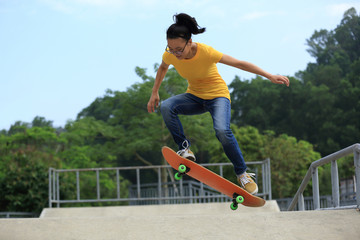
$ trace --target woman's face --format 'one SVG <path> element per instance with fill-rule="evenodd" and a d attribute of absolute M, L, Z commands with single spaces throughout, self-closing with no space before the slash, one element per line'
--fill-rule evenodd
<path fill-rule="evenodd" d="M 177 57 L 177 59 L 181 60 L 185 58 L 188 55 L 189 51 L 190 48 L 187 46 L 191 46 L 191 44 L 192 40 L 186 40 L 182 38 L 177 38 L 175 39 L 167 39 L 167 43 L 168 43 L 167 47 L 167 51 Z"/>

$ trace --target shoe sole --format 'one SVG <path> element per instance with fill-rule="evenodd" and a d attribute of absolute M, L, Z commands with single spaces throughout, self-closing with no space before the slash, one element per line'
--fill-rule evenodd
<path fill-rule="evenodd" d="M 196 161 L 195 157 L 189 156 L 187 157 L 185 157 L 185 158 L 194 162 Z"/>
<path fill-rule="evenodd" d="M 254 195 L 258 193 L 258 187 L 256 187 L 256 189 L 250 194 Z"/>

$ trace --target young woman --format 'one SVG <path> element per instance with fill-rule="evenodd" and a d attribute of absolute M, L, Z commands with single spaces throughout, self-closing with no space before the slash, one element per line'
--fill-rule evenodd
<path fill-rule="evenodd" d="M 230 56 L 222 53 L 205 44 L 192 41 L 192 34 L 200 34 L 204 32 L 206 28 L 200 28 L 195 19 L 186 14 L 182 13 L 174 16 L 175 23 L 170 26 L 167 31 L 167 46 L 162 58 L 162 62 L 158 70 L 150 99 L 147 106 L 149 113 L 153 112 L 158 105 L 160 100 L 158 91 L 166 73 L 170 65 L 174 66 L 178 73 L 188 81 L 188 88 L 186 93 L 174 96 L 162 102 L 160 107 L 163 118 L 167 127 L 172 135 L 174 140 L 179 147 L 179 155 L 195 161 L 195 155 L 189 150 L 190 142 L 184 134 L 182 126 L 177 114 L 189 115 L 200 114 L 209 111 L 212 117 L 216 136 L 221 143 L 228 158 L 233 163 L 235 172 L 240 186 L 252 194 L 258 193 L 258 187 L 251 177 L 255 175 L 245 172 L 247 168 L 241 151 L 237 142 L 230 128 L 231 109 L 230 98 L 230 94 L 227 85 L 218 72 L 216 65 L 218 62 L 224 64 L 246 71 L 266 77 L 273 83 L 289 85 L 289 81 L 287 77 L 278 75 L 273 75 L 263 70 L 252 63 L 241 61 Z"/>

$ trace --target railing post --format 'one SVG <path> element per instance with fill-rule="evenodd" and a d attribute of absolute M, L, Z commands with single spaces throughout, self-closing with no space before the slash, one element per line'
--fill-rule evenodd
<path fill-rule="evenodd" d="M 97 196 L 97 200 L 100 200 L 101 197 L 100 192 L 100 184 L 99 169 L 97 169 L 96 172 L 96 182 Z"/>
<path fill-rule="evenodd" d="M 219 169 L 220 173 L 219 171 L 221 177 L 223 177 L 223 165 L 220 165 L 220 171 Z"/>
<path fill-rule="evenodd" d="M 360 145 L 358 144 L 354 149 L 354 159 L 355 173 L 356 183 L 355 181 L 356 187 L 356 203 L 358 210 L 360 207 Z"/>
<path fill-rule="evenodd" d="M 140 187 L 141 189 L 140 178 L 140 170 L 138 167 L 136 170 L 137 186 L 137 194 L 138 198 L 141 198 L 141 192 Z"/>
<path fill-rule="evenodd" d="M 79 175 L 79 171 L 76 171 L 76 181 L 77 195 L 77 200 L 80 201 L 80 182 Z"/>
<path fill-rule="evenodd" d="M 203 197 L 204 197 L 204 185 L 201 181 L 200 184 L 200 194 L 199 195 Z M 205 202 L 205 199 L 204 198 L 200 198 L 199 200 L 200 204 L 201 202 Z"/>
<path fill-rule="evenodd" d="M 56 192 L 57 208 L 61 207 L 60 206 L 60 191 L 59 176 L 59 172 L 56 172 Z"/>
<path fill-rule="evenodd" d="M 305 211 L 305 205 L 303 193 L 301 193 L 300 195 L 299 193 L 298 202 L 298 210 L 301 211 Z"/>
<path fill-rule="evenodd" d="M 318 169 L 317 167 L 313 167 L 312 170 L 312 181 L 313 187 L 312 185 L 313 191 L 313 196 L 314 210 L 316 210 L 320 209 L 320 203 L 319 184 L 318 173 Z"/>
<path fill-rule="evenodd" d="M 269 161 L 271 161 L 269 157 L 267 160 L 267 182 L 268 188 L 267 188 L 269 196 L 269 200 L 272 200 L 272 195 L 271 180 L 271 164 L 270 166 L 271 162 Z"/>
<path fill-rule="evenodd" d="M 56 199 L 56 178 L 55 169 L 53 169 L 52 174 L 52 201 L 53 203 Z"/>
<path fill-rule="evenodd" d="M 158 203 L 160 204 L 163 202 L 159 199 L 162 197 L 162 186 L 161 173 L 161 169 L 159 166 L 158 171 L 158 196 L 159 198 Z"/>
<path fill-rule="evenodd" d="M 51 181 L 52 177 L 51 179 L 52 173 L 52 168 L 49 168 L 49 174 L 48 179 L 49 183 L 48 181 L 49 187 L 49 191 L 48 196 L 49 194 L 49 208 L 52 208 L 52 183 Z"/>
<path fill-rule="evenodd" d="M 340 205 L 339 188 L 339 183 L 338 170 L 337 161 L 335 160 L 334 159 L 331 163 L 331 173 L 332 191 L 332 201 L 333 207 L 339 207 Z"/>
<path fill-rule="evenodd" d="M 117 184 L 116 182 L 117 188 L 117 197 L 119 200 L 121 196 L 120 193 L 120 171 L 118 168 L 116 171 L 116 180 Z"/>
<path fill-rule="evenodd" d="M 264 195 L 264 199 L 266 200 L 266 196 L 268 192 L 267 187 L 267 173 L 266 160 L 264 160 L 261 165 L 262 173 L 262 187 Z"/>
<path fill-rule="evenodd" d="M 193 200 L 193 194 L 194 196 L 192 188 L 192 184 L 190 181 L 189 186 L 189 190 L 190 202 L 191 204 L 194 203 Z M 182 178 L 180 181 L 182 182 Z M 181 187 L 181 191 L 182 193 L 182 189 Z M 181 196 L 183 196 L 182 194 Z"/>

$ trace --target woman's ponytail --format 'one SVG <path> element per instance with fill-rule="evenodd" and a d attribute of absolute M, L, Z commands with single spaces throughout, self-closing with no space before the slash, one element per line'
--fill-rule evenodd
<path fill-rule="evenodd" d="M 196 21 L 196 19 L 184 13 L 179 13 L 181 14 L 174 15 L 174 19 L 175 23 L 168 28 L 167 33 L 167 38 L 169 39 L 180 38 L 178 37 L 188 40 L 190 39 L 192 34 L 200 34 L 204 32 L 205 32 L 205 28 L 200 28 L 200 27 Z"/>

